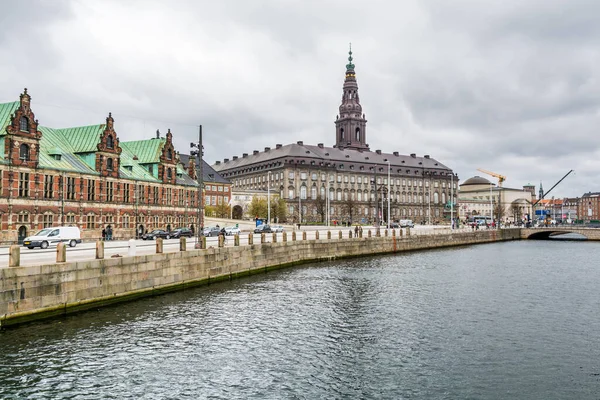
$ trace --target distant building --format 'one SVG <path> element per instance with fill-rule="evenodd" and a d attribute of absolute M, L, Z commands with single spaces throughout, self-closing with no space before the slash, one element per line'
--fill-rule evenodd
<path fill-rule="evenodd" d="M 335 122 L 335 146 L 327 147 L 320 143 L 316 145 L 305 144 L 301 141 L 285 145 L 277 144 L 275 148 L 265 147 L 263 152 L 256 150 L 251 153 L 216 162 L 212 167 L 232 183 L 234 191 L 266 191 L 268 187 L 286 201 L 288 208 L 288 222 L 298 222 L 325 221 L 327 217 L 342 222 L 377 222 L 387 220 L 388 198 L 390 199 L 390 219 L 412 219 L 418 221 L 440 221 L 450 216 L 449 202 L 456 192 L 458 179 L 448 167 L 427 155 L 418 158 L 416 154 L 401 155 L 397 152 L 385 153 L 380 150 L 372 151 L 367 143 L 366 117 L 360 103 L 353 59 L 351 51 L 344 79 L 342 101 Z"/>
<path fill-rule="evenodd" d="M 579 222 L 596 223 L 600 223 L 600 192 L 589 192 L 582 195 L 578 202 L 578 218 Z"/>
<path fill-rule="evenodd" d="M 103 227 L 112 226 L 114 238 L 135 237 L 139 232 L 155 228 L 170 229 L 175 227 L 196 225 L 197 185 L 193 168 L 188 173 L 178 166 L 178 157 L 173 145 L 172 134 L 169 130 L 165 137 L 159 137 L 127 142 L 121 142 L 115 129 L 113 116 L 109 113 L 105 124 L 61 129 L 40 126 L 31 108 L 31 98 L 26 89 L 18 102 L 0 104 L 0 174 L 0 242 L 15 242 L 46 227 L 61 225 L 79 226 L 84 238 L 100 238 Z"/>
<path fill-rule="evenodd" d="M 499 209 L 501 216 L 501 221 L 506 222 L 507 220 L 514 223 L 526 220 L 528 215 L 532 215 L 532 202 L 535 196 L 534 194 L 535 190 L 531 191 L 531 185 L 524 186 L 523 189 L 516 189 L 503 187 L 499 187 L 485 178 L 479 176 L 475 176 L 466 180 L 459 185 L 458 202 L 458 207 L 460 210 L 460 216 L 462 219 L 474 216 L 492 216 L 493 220 L 497 220 Z"/>

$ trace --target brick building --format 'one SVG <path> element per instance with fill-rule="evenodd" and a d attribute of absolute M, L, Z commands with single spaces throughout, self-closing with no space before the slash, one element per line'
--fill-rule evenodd
<path fill-rule="evenodd" d="M 288 221 L 299 222 L 324 221 L 327 215 L 331 220 L 346 221 L 376 222 L 387 220 L 388 198 L 390 206 L 390 218 L 394 220 L 406 218 L 428 222 L 441 221 L 450 217 L 450 208 L 446 206 L 452 198 L 456 199 L 458 178 L 451 169 L 427 155 L 418 158 L 416 154 L 402 155 L 397 152 L 385 153 L 380 150 L 371 151 L 366 139 L 367 120 L 360 104 L 354 64 L 351 51 L 346 68 L 341 104 L 335 122 L 335 143 L 333 147 L 305 144 L 301 141 L 285 145 L 277 144 L 275 148 L 265 147 L 263 151 L 254 150 L 252 154 L 244 153 L 241 157 L 235 156 L 214 163 L 213 168 L 232 183 L 234 191 L 267 191 L 268 187 L 288 204 Z"/>
<path fill-rule="evenodd" d="M 174 148 L 170 129 L 164 138 L 157 133 L 155 138 L 121 143 L 115 129 L 113 116 L 109 113 L 105 124 L 61 129 L 40 126 L 31 107 L 31 98 L 26 89 L 18 102 L 0 104 L 0 148 L 4 150 L 0 154 L 0 242 L 15 242 L 47 226 L 70 225 L 81 227 L 83 238 L 100 238 L 102 228 L 111 224 L 115 238 L 133 238 L 138 232 L 158 228 L 169 229 L 181 226 L 197 227 L 198 191 L 194 163 L 190 164 L 187 173 L 179 162 L 179 157 Z"/>

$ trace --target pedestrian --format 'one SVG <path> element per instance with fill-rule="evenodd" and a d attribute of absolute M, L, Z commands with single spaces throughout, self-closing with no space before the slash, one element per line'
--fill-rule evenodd
<path fill-rule="evenodd" d="M 106 237 L 106 230 L 104 227 L 101 232 L 102 237 L 102 241 L 105 241 Z"/>
<path fill-rule="evenodd" d="M 359 228 L 357 224 L 355 227 L 355 236 L 359 236 L 358 235 Z"/>
<path fill-rule="evenodd" d="M 113 233 L 111 225 L 108 225 L 107 229 L 106 230 L 106 240 L 108 241 L 112 240 L 112 235 Z"/>

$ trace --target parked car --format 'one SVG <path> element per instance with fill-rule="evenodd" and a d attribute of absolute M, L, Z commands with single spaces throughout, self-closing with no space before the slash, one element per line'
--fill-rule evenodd
<path fill-rule="evenodd" d="M 172 231 L 171 230 L 170 236 L 173 238 L 188 237 L 192 237 L 193 235 L 192 231 L 188 228 L 178 228 Z"/>
<path fill-rule="evenodd" d="M 399 224 L 395 222 L 391 222 L 389 225 L 390 230 L 391 229 L 395 229 L 400 227 L 400 225 Z"/>
<path fill-rule="evenodd" d="M 240 227 L 232 226 L 230 227 L 225 227 L 226 235 L 239 235 L 241 231 L 239 228 Z"/>
<path fill-rule="evenodd" d="M 266 224 L 262 224 L 255 228 L 254 233 L 271 233 L 272 231 L 272 230 L 270 226 Z"/>
<path fill-rule="evenodd" d="M 218 236 L 220 232 L 221 228 L 217 227 L 205 227 L 202 233 L 203 235 L 204 236 L 209 237 Z"/>
<path fill-rule="evenodd" d="M 272 232 L 278 232 L 276 233 L 283 232 L 284 232 L 284 227 L 280 225 L 275 225 L 271 227 Z"/>
<path fill-rule="evenodd" d="M 408 227 L 413 228 L 414 226 L 414 222 L 412 220 L 406 219 L 404 220 L 400 220 L 399 225 L 400 223 L 400 227 Z"/>
<path fill-rule="evenodd" d="M 150 232 L 143 234 L 142 237 L 143 240 L 154 240 L 158 238 L 169 239 L 171 237 L 170 233 L 164 230 L 157 229 Z"/>
<path fill-rule="evenodd" d="M 81 243 L 81 234 L 78 227 L 56 227 L 52 228 L 45 228 L 34 235 L 25 238 L 22 245 L 32 250 L 35 247 L 39 247 L 44 250 L 50 246 L 57 246 L 61 241 L 66 243 L 71 247 L 75 247 L 77 243 Z"/>

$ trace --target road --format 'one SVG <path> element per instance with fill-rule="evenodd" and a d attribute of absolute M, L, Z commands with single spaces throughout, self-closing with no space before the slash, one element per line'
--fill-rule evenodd
<path fill-rule="evenodd" d="M 21 266 L 54 264 L 56 259 L 56 248 L 50 248 L 43 250 L 39 248 L 31 249 L 21 246 Z M 95 258 L 95 242 L 84 242 L 73 248 L 67 247 L 67 261 L 83 261 Z M 109 258 L 114 255 L 127 256 L 129 248 L 129 241 L 107 241 L 105 245 L 105 258 Z M 156 253 L 156 241 L 133 240 L 136 250 L 135 255 L 147 255 Z M 448 228 L 417 227 L 412 230 L 411 235 L 419 235 L 439 233 L 448 233 Z M 163 253 L 179 252 L 179 239 L 163 240 Z M 8 247 L 1 247 L 0 252 L 0 268 L 8 266 Z M 344 239 L 348 237 L 348 227 L 331 227 L 332 238 L 338 238 L 338 231 L 342 230 Z M 308 241 L 315 238 L 314 226 L 309 229 L 297 231 L 297 240 L 301 240 L 302 232 L 306 232 Z M 206 237 L 207 247 L 218 247 L 218 237 Z M 241 232 L 240 237 L 240 245 L 248 245 L 248 232 Z M 197 238 L 187 238 L 187 249 L 193 249 Z M 320 239 L 326 238 L 327 227 L 319 227 Z M 233 246 L 234 242 L 233 236 L 227 236 L 225 246 Z M 375 227 L 363 227 L 363 236 L 366 237 L 369 229 L 375 234 Z M 253 240 L 255 244 L 260 243 L 260 234 L 253 234 Z M 271 242 L 273 238 L 271 234 L 265 234 L 266 241 Z M 282 241 L 282 233 L 277 233 L 277 241 Z M 291 233 L 288 231 L 288 240 L 291 240 Z M 399 234 L 399 229 L 396 229 L 396 234 Z"/>

